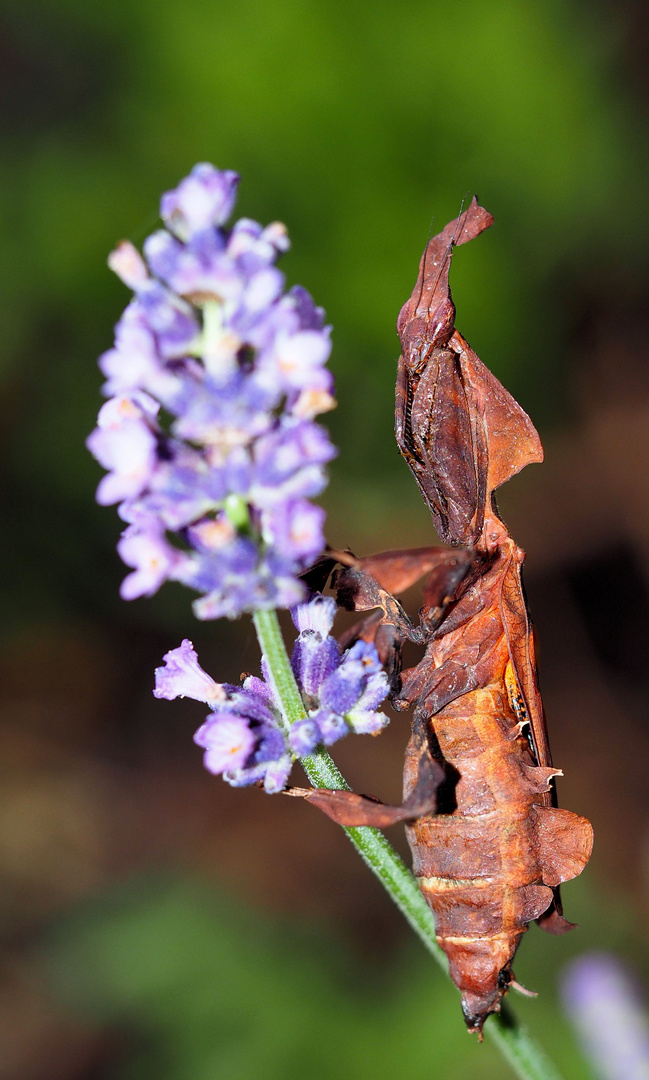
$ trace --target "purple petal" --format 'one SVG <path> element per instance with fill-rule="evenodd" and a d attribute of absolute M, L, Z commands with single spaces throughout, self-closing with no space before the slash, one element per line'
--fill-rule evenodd
<path fill-rule="evenodd" d="M 267 703 L 256 695 L 247 692 L 240 687 L 225 683 L 222 687 L 226 695 L 226 701 L 218 701 L 213 704 L 213 712 L 195 734 L 194 740 L 198 745 L 207 747 L 209 739 L 210 725 L 222 716 L 235 715 L 245 720 L 255 733 L 258 744 L 253 764 L 265 758 L 259 752 L 262 738 L 270 731 L 281 736 L 279 741 L 274 746 L 275 756 L 283 750 L 283 737 L 276 727 L 277 718 Z"/>
<path fill-rule="evenodd" d="M 340 661 L 340 651 L 337 642 L 331 637 L 327 637 L 323 640 L 316 631 L 306 630 L 301 633 L 296 642 L 291 661 L 296 678 L 301 689 L 309 701 L 316 702 L 324 681 L 332 675 Z"/>
<path fill-rule="evenodd" d="M 389 718 L 384 714 L 380 712 L 354 709 L 345 715 L 353 730 L 357 734 L 377 734 L 385 728 L 389 722 Z"/>
<path fill-rule="evenodd" d="M 104 353 L 99 360 L 99 366 L 107 380 L 103 388 L 104 393 L 111 395 L 121 395 L 142 389 L 167 404 L 172 403 L 182 386 L 176 375 L 165 366 L 158 355 L 154 337 L 137 299 L 129 305 L 115 328 L 116 339 L 114 348 Z"/>
<path fill-rule="evenodd" d="M 267 768 L 264 780 L 264 785 L 266 793 L 271 794 L 279 793 L 285 788 L 292 766 L 292 760 L 289 754 L 285 754 L 280 758 L 270 763 Z"/>
<path fill-rule="evenodd" d="M 234 171 L 218 171 L 210 164 L 204 163 L 195 166 L 188 177 L 182 180 L 176 189 L 162 195 L 160 213 L 165 223 L 180 239 L 184 240 L 196 233 L 226 221 L 230 215 L 234 205 L 239 177 Z"/>
<path fill-rule="evenodd" d="M 133 393 L 121 394 L 106 401 L 102 406 L 98 415 L 98 427 L 103 430 L 117 430 L 127 423 L 146 420 L 152 424 L 155 420 L 160 409 L 159 403 L 149 395 L 143 392 L 138 391 Z"/>
<path fill-rule="evenodd" d="M 274 585 L 272 606 L 281 609 L 290 608 L 304 598 L 305 592 L 305 588 L 303 584 L 294 578 L 290 578 L 286 577 L 277 579 Z"/>
<path fill-rule="evenodd" d="M 320 729 L 313 719 L 304 719 L 296 722 L 292 725 L 289 734 L 289 744 L 292 751 L 299 756 L 304 756 L 310 754 L 322 739 Z"/>
<path fill-rule="evenodd" d="M 233 227 L 228 242 L 227 251 L 229 257 L 235 261 L 248 278 L 259 270 L 272 264 L 279 253 L 287 250 L 290 246 L 285 226 L 278 221 L 264 228 L 256 222 L 249 219 L 240 219 Z"/>
<path fill-rule="evenodd" d="M 244 717 L 220 714 L 212 722 L 202 726 L 210 729 L 203 732 L 202 745 L 206 747 L 203 760 L 206 768 L 214 774 L 221 774 L 227 771 L 243 768 L 254 748 L 255 737 Z"/>
<path fill-rule="evenodd" d="M 275 710 L 279 711 L 279 707 L 272 689 L 270 685 L 262 679 L 252 675 L 246 677 L 243 683 L 243 688 L 251 694 L 253 694 L 261 700 L 265 702 L 269 710 Z"/>
<path fill-rule="evenodd" d="M 128 522 L 140 513 L 156 519 L 169 530 L 176 531 L 202 518 L 222 501 L 227 492 L 223 479 L 218 470 L 211 469 L 200 452 L 185 444 L 168 441 L 163 450 L 166 459 L 157 464 L 155 471 L 151 473 L 147 492 L 120 510 L 121 516 Z"/>
<path fill-rule="evenodd" d="M 120 593 L 123 599 L 130 600 L 146 595 L 153 595 L 164 581 L 170 578 L 187 560 L 186 556 L 172 547 L 167 541 L 156 524 L 147 531 L 140 525 L 132 525 L 127 528 L 117 544 L 118 553 L 125 564 L 134 568 L 135 572 L 130 574 L 121 582 Z"/>
<path fill-rule="evenodd" d="M 248 445 L 254 438 L 269 431 L 275 422 L 273 411 L 278 403 L 278 395 L 264 386 L 252 375 L 237 370 L 225 384 L 217 383 L 208 376 L 201 380 L 189 379 L 184 380 L 181 394 L 175 402 L 174 411 L 179 415 L 173 426 L 174 433 L 180 437 L 204 443 L 218 450 L 224 455 L 234 448 Z"/>
<path fill-rule="evenodd" d="M 312 720 L 318 725 L 322 736 L 322 740 L 325 746 L 331 745 L 348 734 L 350 729 L 343 716 L 331 711 L 325 709 L 321 709 L 312 716 Z"/>
<path fill-rule="evenodd" d="M 323 509 L 303 499 L 291 499 L 272 508 L 262 516 L 262 532 L 266 541 L 281 551 L 283 555 L 306 565 L 313 562 L 322 552 L 326 544 L 323 531 L 326 514 Z"/>
<path fill-rule="evenodd" d="M 271 734 L 267 729 L 262 738 L 260 748 L 253 754 L 247 767 L 242 769 L 229 770 L 224 773 L 224 779 L 233 786 L 248 786 L 263 780 L 266 792 L 271 794 L 279 792 L 284 788 L 291 769 L 292 761 L 291 757 L 286 751 L 284 736 L 277 730 Z"/>
<path fill-rule="evenodd" d="M 367 678 L 383 670 L 374 644 L 360 640 L 343 654 L 343 664 L 346 670 L 355 675 L 362 675 Z"/>
<path fill-rule="evenodd" d="M 245 584 L 250 582 L 255 573 L 259 557 L 257 547 L 252 539 L 237 536 L 233 541 L 195 558 L 191 584 L 199 591 L 207 593 L 222 589 L 233 588 L 240 583 Z"/>
<path fill-rule="evenodd" d="M 250 489 L 250 499 L 261 507 L 269 507 L 286 500 L 318 494 L 326 484 L 326 475 L 322 466 L 336 454 L 324 429 L 308 421 L 303 421 L 258 439 L 254 449 L 255 477 Z"/>
<path fill-rule="evenodd" d="M 359 640 L 344 654 L 337 670 L 326 678 L 320 691 L 320 703 L 321 707 L 346 717 L 359 733 L 372 730 L 378 730 L 387 723 L 387 718 L 381 721 L 374 719 L 376 706 L 386 698 L 389 688 L 387 676 L 382 668 L 374 645 Z"/>
<path fill-rule="evenodd" d="M 128 241 L 122 241 L 108 257 L 108 265 L 130 289 L 136 290 L 145 284 L 148 279 L 148 272 L 143 259 L 132 243 Z"/>
<path fill-rule="evenodd" d="M 343 716 L 355 706 L 361 695 L 363 686 L 362 681 L 362 675 L 347 670 L 341 665 L 338 669 L 326 678 L 320 690 L 320 703 L 322 708 Z"/>
<path fill-rule="evenodd" d="M 263 354 L 262 361 L 263 366 L 273 370 L 279 383 L 288 389 L 293 388 L 327 389 L 331 382 L 331 377 L 327 372 L 321 379 L 319 373 L 332 351 L 328 331 L 303 330 L 291 335 L 281 334 L 274 341 L 272 350 Z"/>
<path fill-rule="evenodd" d="M 138 292 L 138 300 L 147 322 L 155 336 L 158 349 L 163 358 L 168 359 L 185 356 L 200 333 L 200 327 L 192 307 L 158 282 L 153 281 Z"/>
<path fill-rule="evenodd" d="M 215 682 L 201 667 L 191 641 L 184 639 L 181 645 L 164 655 L 165 667 L 156 668 L 154 697 L 170 700 L 186 696 L 206 703 L 211 706 L 223 702 L 227 699 L 227 694 L 222 685 Z"/>
<path fill-rule="evenodd" d="M 284 282 L 284 275 L 274 267 L 264 267 L 251 276 L 241 299 L 242 309 L 250 317 L 261 312 L 270 306 L 281 293 Z"/>
<path fill-rule="evenodd" d="M 181 297 L 197 297 L 203 300 L 208 297 L 222 301 L 238 302 L 247 282 L 240 269 L 226 254 L 223 234 L 216 229 L 194 234 L 185 245 L 164 230 L 159 230 L 145 240 L 144 250 L 152 272 Z"/>
<path fill-rule="evenodd" d="M 389 691 L 389 680 L 386 672 L 383 669 L 370 675 L 366 683 L 360 698 L 355 707 L 355 711 L 374 711 L 387 698 Z"/>
<path fill-rule="evenodd" d="M 322 330 L 324 321 L 324 309 L 315 305 L 313 299 L 307 290 L 301 286 L 296 285 L 289 290 L 288 297 L 293 305 L 298 317 L 300 329 L 309 330 Z"/>
<path fill-rule="evenodd" d="M 293 623 L 300 632 L 308 630 L 317 632 L 323 639 L 327 636 L 332 628 L 337 608 L 336 602 L 333 597 L 326 597 L 321 594 L 317 594 L 307 603 L 301 604 L 291 612 Z"/>
<path fill-rule="evenodd" d="M 160 229 L 146 238 L 143 247 L 145 256 L 151 270 L 157 278 L 169 284 L 176 270 L 185 247 L 178 239 L 165 230 Z"/>
<path fill-rule="evenodd" d="M 115 430 L 96 428 L 86 440 L 87 447 L 103 467 L 110 470 L 98 485 L 96 497 L 100 505 L 109 505 L 123 500 L 136 498 L 149 484 L 157 465 L 157 440 L 148 426 L 140 421 L 130 421 Z"/>

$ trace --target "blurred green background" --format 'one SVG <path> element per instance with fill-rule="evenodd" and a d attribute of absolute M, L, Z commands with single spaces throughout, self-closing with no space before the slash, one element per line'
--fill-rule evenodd
<path fill-rule="evenodd" d="M 497 220 L 493 230 L 455 254 L 452 279 L 460 330 L 538 422 L 547 462 L 513 481 L 500 500 L 514 536 L 529 552 L 528 589 L 541 640 L 543 681 L 563 804 L 594 819 L 597 841 L 592 866 L 565 895 L 567 914 L 582 925 L 569 939 L 550 939 L 533 928 L 521 949 L 516 976 L 542 994 L 517 1006 L 570 1078 L 590 1075 L 557 1004 L 557 977 L 567 958 L 598 943 L 631 956 L 645 978 L 649 972 L 648 626 L 649 620 L 649 400 L 646 201 L 649 21 L 641 3 L 402 0 L 401 4 L 324 0 L 157 3 L 6 0 L 0 17 L 1 95 L 0 227 L 3 528 L 0 807 L 0 910 L 5 973 L 0 981 L 1 1074 L 13 1080 L 150 1080 L 318 1076 L 487 1078 L 505 1075 L 489 1044 L 479 1048 L 465 1035 L 456 994 L 421 951 L 337 830 L 307 807 L 231 789 L 204 773 L 190 735 L 203 717 L 199 706 L 152 701 L 152 671 L 163 653 L 190 635 L 211 675 L 235 681 L 259 662 L 250 623 L 195 626 L 184 590 L 168 585 L 154 600 L 120 602 L 116 513 L 93 504 L 100 471 L 82 446 L 100 402 L 96 356 L 107 348 L 128 294 L 106 269 L 106 255 L 122 236 L 139 243 L 156 225 L 158 198 L 202 159 L 242 173 L 238 213 L 288 224 L 294 248 L 282 262 L 288 281 L 305 284 L 332 321 L 339 410 L 326 418 L 340 451 L 325 498 L 330 542 L 364 552 L 433 541 L 429 518 L 392 438 L 397 314 L 413 285 L 423 244 L 475 191 Z M 397 797 L 407 722 L 402 716 L 380 740 L 357 740 L 337 755 L 353 783 L 388 799 Z"/>

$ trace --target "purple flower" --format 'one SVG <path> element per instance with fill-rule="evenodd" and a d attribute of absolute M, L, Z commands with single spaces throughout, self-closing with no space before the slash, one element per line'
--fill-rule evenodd
<path fill-rule="evenodd" d="M 184 567 L 187 563 L 187 557 L 168 543 L 159 527 L 154 523 L 146 522 L 141 525 L 134 523 L 125 530 L 117 545 L 118 552 L 124 563 L 135 570 L 122 581 L 120 592 L 122 598 L 128 600 L 143 596 L 153 595 L 165 580 L 182 577 Z"/>
<path fill-rule="evenodd" d="M 278 254 L 287 251 L 290 245 L 285 226 L 279 222 L 273 223 L 265 228 L 250 219 L 240 219 L 233 227 L 227 245 L 227 256 L 234 261 L 239 271 L 250 277 L 263 268 L 273 264 Z"/>
<path fill-rule="evenodd" d="M 190 640 L 184 639 L 180 646 L 164 655 L 165 667 L 156 668 L 154 697 L 170 700 L 187 696 L 212 706 L 226 700 L 227 694 L 222 685 L 217 683 L 203 671 L 198 662 L 198 658 Z"/>
<path fill-rule="evenodd" d="M 173 410 L 177 417 L 173 424 L 174 434 L 179 438 L 201 443 L 218 452 L 223 461 L 227 461 L 228 454 L 237 447 L 248 447 L 254 439 L 272 429 L 274 425 L 273 411 L 281 399 L 277 390 L 263 385 L 254 372 L 246 373 L 237 369 L 223 386 L 209 376 L 185 379 L 180 394 L 175 400 Z"/>
<path fill-rule="evenodd" d="M 328 635 L 333 626 L 336 610 L 336 603 L 333 597 L 327 597 L 321 594 L 316 594 L 308 602 L 298 605 L 291 613 L 293 623 L 301 634 L 305 631 L 314 631 L 322 638 Z"/>
<path fill-rule="evenodd" d="M 243 770 L 255 747 L 255 736 L 246 719 L 236 715 L 227 715 L 204 725 L 201 741 L 195 740 L 205 748 L 204 764 L 208 771 L 217 774 Z"/>
<path fill-rule="evenodd" d="M 239 178 L 234 171 L 221 172 L 208 163 L 195 165 L 188 177 L 181 181 L 177 188 L 162 195 L 160 210 L 161 216 L 168 228 L 182 240 L 186 240 L 198 232 L 209 230 L 212 226 L 223 224 L 229 217 L 233 209 Z"/>
<path fill-rule="evenodd" d="M 323 683 L 337 668 L 340 661 L 340 652 L 338 644 L 333 638 L 328 636 L 323 639 L 316 630 L 304 630 L 295 643 L 292 659 L 293 671 L 309 702 L 317 702 Z"/>
<path fill-rule="evenodd" d="M 212 230 L 199 233 L 183 243 L 164 230 L 159 230 L 147 238 L 143 247 L 150 268 L 154 275 L 181 297 L 191 299 L 209 299 L 232 303 L 238 301 L 245 284 L 237 267 L 227 255 L 225 248 L 225 238 L 219 230 Z"/>
<path fill-rule="evenodd" d="M 247 280 L 231 316 L 231 327 L 242 341 L 253 343 L 255 333 L 259 333 L 269 319 L 273 303 L 280 295 L 284 284 L 284 276 L 274 267 L 260 269 Z"/>
<path fill-rule="evenodd" d="M 385 715 L 377 710 L 379 705 L 383 703 L 389 690 L 389 681 L 386 672 L 382 670 L 366 678 L 365 688 L 357 702 L 347 714 L 347 719 L 356 734 L 377 734 L 387 725 L 388 719 Z"/>
<path fill-rule="evenodd" d="M 322 709 L 313 714 L 312 720 L 317 724 L 321 734 L 321 740 L 325 746 L 330 746 L 349 733 L 349 727 L 344 716 L 327 709 Z"/>
<path fill-rule="evenodd" d="M 305 387 L 326 391 L 330 389 L 332 384 L 331 374 L 323 367 L 331 353 L 331 343 L 322 331 L 306 330 L 290 334 L 282 332 L 276 336 L 271 347 L 260 356 L 260 370 L 269 382 L 279 384 L 288 393 L 294 389 L 301 390 Z"/>
<path fill-rule="evenodd" d="M 227 686 L 227 699 L 213 704 L 213 712 L 195 734 L 194 741 L 205 750 L 204 764 L 209 771 L 223 774 L 227 782 L 234 786 L 246 786 L 262 782 L 269 793 L 283 789 L 293 760 L 287 750 L 285 733 L 282 727 L 281 716 L 273 698 L 264 693 L 256 693 L 247 686 L 240 688 Z"/>
<path fill-rule="evenodd" d="M 361 679 L 350 677 L 350 673 L 342 665 L 326 679 L 321 689 L 320 698 L 323 708 L 337 714 L 344 715 L 352 709 L 361 696 Z"/>
<path fill-rule="evenodd" d="M 109 266 L 125 284 L 134 290 L 141 288 L 149 281 L 149 275 L 146 264 L 133 244 L 128 241 L 122 241 L 109 256 L 108 261 Z"/>
<path fill-rule="evenodd" d="M 566 1008 L 576 1028 L 584 1050 L 601 1080 L 641 1080 L 649 1075 L 649 1016 L 634 973 L 629 966 L 613 955 L 603 952 L 593 952 L 574 960 L 568 967 L 564 976 L 562 994 Z"/>
<path fill-rule="evenodd" d="M 321 553 L 325 545 L 323 530 L 325 511 L 304 499 L 294 499 L 277 505 L 261 515 L 262 535 L 267 542 L 286 556 L 310 563 Z"/>
<path fill-rule="evenodd" d="M 251 498 L 257 506 L 263 507 L 276 505 L 282 501 L 318 494 L 322 491 L 326 483 L 326 476 L 322 466 L 336 455 L 325 431 L 318 425 L 305 421 L 281 428 L 257 440 L 254 450 L 254 472 L 250 492 Z"/>
<path fill-rule="evenodd" d="M 289 733 L 289 745 L 291 750 L 295 753 L 297 757 L 302 757 L 311 753 L 322 739 L 322 735 L 317 722 L 312 719 L 308 718 L 295 722 L 292 726 Z"/>
<path fill-rule="evenodd" d="M 264 227 L 246 218 L 225 229 L 234 204 L 238 175 L 202 163 L 161 200 L 161 215 L 167 228 L 156 230 L 144 243 L 144 258 L 126 241 L 109 257 L 110 266 L 136 294 L 116 328 L 115 346 L 100 358 L 106 393 L 113 396 L 103 409 L 87 446 L 108 472 L 96 493 L 101 504 L 117 503 L 119 516 L 130 525 L 117 548 L 125 562 L 134 569 L 121 587 L 124 597 L 148 596 L 170 577 L 186 583 L 200 594 L 193 607 L 199 618 L 232 617 L 260 608 L 295 605 L 306 597 L 300 576 L 324 549 L 324 512 L 307 501 L 324 490 L 326 465 L 336 453 L 326 433 L 313 419 L 334 405 L 332 378 L 325 366 L 330 351 L 329 328 L 324 326 L 324 314 L 300 286 L 283 295 L 284 279 L 274 262 L 289 245 L 285 228 L 277 223 Z"/>
<path fill-rule="evenodd" d="M 203 456 L 191 447 L 168 439 L 157 444 L 164 447 L 164 456 L 160 454 L 155 472 L 152 473 L 148 487 L 138 498 L 125 500 L 118 509 L 120 517 L 127 522 L 146 518 L 153 524 L 174 532 L 184 529 L 220 505 L 227 493 L 225 479 L 219 470 L 211 469 Z"/>
<path fill-rule="evenodd" d="M 150 481 L 157 465 L 157 441 L 155 416 L 158 404 L 141 394 L 110 399 L 100 410 L 97 427 L 87 439 L 87 446 L 103 467 L 111 471 L 100 481 L 97 493 L 97 501 L 105 505 L 136 497 L 144 490 Z"/>
<path fill-rule="evenodd" d="M 155 697 L 172 699 L 184 695 L 209 704 L 212 711 L 193 738 L 204 750 L 204 766 L 236 787 L 262 783 L 269 794 L 284 789 L 294 760 L 312 753 L 319 743 L 329 745 L 352 731 L 375 733 L 387 724 L 387 717 L 375 710 L 388 693 L 387 677 L 380 667 L 374 646 L 360 642 L 341 655 L 337 642 L 328 633 L 332 626 L 335 602 L 317 593 L 308 603 L 301 604 L 291 613 L 299 632 L 291 660 L 305 709 L 305 716 L 289 726 L 262 657 L 262 677 L 246 676 L 241 687 L 215 683 L 201 668 L 191 642 L 187 640 L 164 656 L 165 666 L 156 670 Z"/>
<path fill-rule="evenodd" d="M 388 676 L 381 667 L 374 645 L 359 641 L 341 656 L 336 641 L 328 636 L 323 638 L 321 633 L 312 627 L 317 625 L 326 626 L 329 616 L 320 597 L 299 608 L 295 620 L 298 626 L 303 626 L 293 652 L 292 663 L 312 720 L 318 725 L 324 745 L 330 745 L 352 730 L 359 734 L 376 734 L 389 722 L 385 714 L 376 711 L 389 692 Z"/>
<path fill-rule="evenodd" d="M 198 337 L 200 329 L 198 319 L 191 306 L 158 282 L 152 281 L 138 292 L 138 300 L 148 325 L 154 333 L 161 358 L 167 360 L 184 356 Z"/>
<path fill-rule="evenodd" d="M 182 385 L 175 374 L 165 365 L 158 355 L 155 337 L 139 302 L 135 299 L 126 309 L 115 329 L 115 347 L 102 355 L 99 360 L 99 366 L 107 380 L 103 388 L 107 395 L 121 395 L 135 392 L 141 388 L 165 404 L 172 402 Z"/>

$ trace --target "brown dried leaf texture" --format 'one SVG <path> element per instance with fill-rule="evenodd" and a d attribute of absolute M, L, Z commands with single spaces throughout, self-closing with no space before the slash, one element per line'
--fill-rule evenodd
<path fill-rule="evenodd" d="M 521 581 L 522 550 L 511 539 L 494 506 L 493 491 L 527 464 L 543 460 L 542 446 L 531 421 L 454 328 L 454 311 L 448 281 L 453 246 L 479 235 L 494 219 L 473 200 L 467 211 L 428 244 L 413 293 L 397 321 L 402 347 L 397 386 L 396 429 L 400 449 L 412 470 L 442 538 L 452 546 L 466 545 L 475 560 L 470 586 L 444 606 L 441 620 L 430 636 L 423 660 L 403 677 L 400 705 L 415 704 L 413 731 L 425 724 L 433 757 L 446 769 L 448 782 L 438 793 L 437 813 L 424 815 L 407 827 L 416 876 L 435 915 L 438 940 L 449 959 L 451 977 L 462 992 L 462 1005 L 468 1029 L 480 1032 L 487 1016 L 500 1008 L 500 1001 L 513 978 L 511 967 L 516 948 L 529 922 L 538 918 L 551 933 L 571 927 L 562 917 L 557 886 L 582 872 L 592 848 L 592 829 L 587 819 L 552 806 L 552 763 L 537 678 L 532 637 Z M 406 798 L 418 779 L 414 736 L 406 757 L 404 792 Z M 427 606 L 443 605 L 443 581 L 437 581 L 438 596 L 428 583 Z"/>

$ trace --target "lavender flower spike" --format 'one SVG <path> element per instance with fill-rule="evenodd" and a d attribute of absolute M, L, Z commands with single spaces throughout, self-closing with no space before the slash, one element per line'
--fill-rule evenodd
<path fill-rule="evenodd" d="M 109 265 L 136 294 L 117 326 L 115 347 L 100 358 L 108 400 L 87 445 L 107 472 L 96 493 L 101 504 L 118 503 L 118 514 L 129 525 L 117 548 L 123 560 L 134 569 L 121 586 L 125 599 L 154 593 L 166 579 L 180 580 L 200 594 L 193 607 L 198 618 L 208 619 L 300 603 L 307 593 L 299 577 L 324 549 L 324 512 L 309 501 L 327 485 L 325 466 L 336 453 L 327 434 L 313 418 L 333 406 L 333 381 L 325 365 L 332 345 L 322 312 L 300 286 L 284 293 L 284 279 L 274 262 L 289 245 L 284 227 L 276 223 L 265 228 L 246 218 L 225 228 L 235 202 L 239 176 L 203 163 L 161 199 L 161 215 L 166 228 L 157 230 L 144 242 L 144 257 L 126 241 L 110 256 Z"/>
<path fill-rule="evenodd" d="M 247 676 L 240 687 L 215 683 L 200 666 L 191 642 L 187 640 L 164 656 L 165 666 L 156 670 L 155 697 L 171 699 L 184 695 L 209 704 L 211 712 L 193 738 L 204 751 L 204 766 L 233 786 L 246 786 L 263 783 L 266 793 L 275 793 L 284 789 L 294 760 L 310 755 L 319 744 L 331 744 L 350 732 L 375 733 L 388 723 L 386 715 L 375 711 L 388 694 L 388 682 L 373 645 L 359 642 L 343 654 L 330 633 L 336 602 L 317 593 L 309 603 L 299 605 L 292 613 L 300 632 L 294 648 L 292 663 L 307 715 L 287 729 L 282 710 L 264 661 L 262 665 L 263 677 Z"/>

